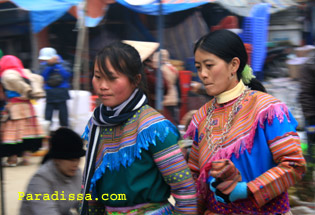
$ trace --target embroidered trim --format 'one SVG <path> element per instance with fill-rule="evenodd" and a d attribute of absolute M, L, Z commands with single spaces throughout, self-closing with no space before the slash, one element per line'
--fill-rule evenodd
<path fill-rule="evenodd" d="M 151 114 L 150 119 L 152 118 L 156 119 L 153 121 L 151 120 L 141 123 L 138 128 L 137 128 L 139 132 L 136 137 L 136 142 L 130 145 L 126 145 L 113 152 L 107 151 L 103 156 L 100 164 L 96 164 L 97 167 L 91 180 L 91 185 L 90 189 L 94 195 L 96 194 L 95 185 L 96 185 L 96 181 L 100 179 L 105 172 L 107 168 L 111 171 L 118 171 L 121 165 L 125 167 L 130 166 L 135 160 L 137 158 L 141 159 L 142 150 L 148 150 L 150 144 L 156 145 L 156 137 L 163 143 L 165 139 L 170 132 L 177 136 L 179 136 L 178 130 L 171 122 L 156 112 L 156 113 Z M 82 136 L 86 138 L 87 133 L 90 133 L 90 129 L 87 128 Z M 136 118 L 132 118 L 128 120 L 126 124 L 130 123 L 131 120 L 136 122 L 140 114 Z M 150 106 L 144 106 L 141 110 L 148 108 Z"/>
<path fill-rule="evenodd" d="M 206 129 L 206 134 L 207 142 L 209 150 L 213 153 L 215 153 L 221 149 L 222 148 L 222 144 L 225 140 L 226 134 L 229 132 L 233 122 L 234 118 L 241 106 L 241 103 L 249 90 L 249 88 L 245 87 L 244 91 L 242 93 L 237 99 L 235 103 L 233 104 L 232 109 L 229 114 L 228 120 L 224 126 L 223 128 L 223 132 L 220 139 L 218 141 L 214 142 L 212 140 L 212 135 L 213 125 L 215 121 L 214 119 L 213 121 L 212 115 L 215 110 L 215 105 L 216 100 L 214 100 L 212 104 L 209 108 L 207 112 L 206 125 L 205 123 Z"/>

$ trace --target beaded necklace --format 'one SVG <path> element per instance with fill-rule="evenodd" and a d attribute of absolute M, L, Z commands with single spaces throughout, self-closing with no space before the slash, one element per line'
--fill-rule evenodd
<path fill-rule="evenodd" d="M 233 104 L 231 112 L 229 114 L 228 120 L 224 126 L 223 128 L 223 132 L 220 139 L 215 143 L 212 142 L 212 132 L 213 128 L 212 123 L 213 121 L 212 116 L 215 109 L 216 98 L 214 101 L 213 100 L 211 107 L 210 106 L 207 112 L 206 127 L 206 128 L 208 148 L 210 149 L 210 152 L 214 152 L 215 153 L 222 148 L 222 145 L 221 145 L 224 141 L 226 137 L 226 135 L 230 130 L 232 123 L 233 120 L 237 112 L 241 102 L 242 102 L 250 88 L 246 87 L 245 88 L 245 89 L 234 104 Z"/>

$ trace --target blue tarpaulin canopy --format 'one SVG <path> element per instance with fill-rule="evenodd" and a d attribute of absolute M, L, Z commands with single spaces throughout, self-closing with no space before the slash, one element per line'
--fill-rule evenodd
<path fill-rule="evenodd" d="M 30 17 L 32 25 L 32 32 L 37 33 L 45 27 L 57 20 L 65 14 L 72 6 L 76 6 L 84 0 L 44 0 L 46 1 L 38 0 L 27 1 L 23 0 L 10 0 L 20 8 L 26 10 L 30 12 Z M 163 2 L 163 14 L 167 14 L 175 12 L 184 10 L 195 7 L 214 1 L 215 0 L 206 0 L 202 1 L 198 0 L 186 0 L 182 1 L 169 1 L 166 3 Z M 158 5 L 158 1 L 145 1 L 149 4 L 139 5 L 134 5 L 133 1 L 123 0 L 116 0 L 116 2 L 125 6 L 137 12 L 146 14 L 151 15 L 159 15 Z M 86 18 L 85 22 L 88 27 L 95 27 L 102 19 L 102 17 L 95 18 L 87 17 Z M 139 0 L 138 3 L 143 1 Z"/>
<path fill-rule="evenodd" d="M 11 0 L 11 3 L 12 2 L 20 8 L 24 10 L 26 10 L 30 12 L 30 18 L 32 25 L 32 30 L 35 34 L 39 32 L 45 27 L 57 20 L 65 14 L 71 7 L 79 4 L 83 0 L 44 0 L 46 1 L 40 0 L 34 0 L 30 1 L 22 0 Z"/>
<path fill-rule="evenodd" d="M 76 6 L 84 0 L 44 0 L 46 1 L 38 0 L 27 1 L 23 0 L 10 0 L 17 6 L 22 9 L 30 12 L 30 18 L 32 25 L 32 32 L 37 33 L 50 24 L 57 20 L 65 14 L 72 6 Z M 170 1 L 163 6 L 163 14 L 167 14 L 178 11 L 184 10 L 202 5 L 214 1 L 212 0 L 199 1 L 193 0 L 188 0 L 184 1 L 176 1 L 179 2 L 174 5 L 175 1 Z M 129 8 L 138 12 L 153 15 L 159 15 L 157 1 L 146 1 L 150 4 L 140 5 L 128 4 L 132 1 L 117 0 L 117 2 Z M 87 27 L 94 27 L 101 21 L 102 17 L 97 18 L 85 17 L 88 18 L 85 20 Z"/>
<path fill-rule="evenodd" d="M 149 15 L 158 15 L 162 14 L 164 15 L 196 7 L 209 3 L 216 3 L 237 15 L 244 16 L 249 16 L 251 10 L 254 5 L 261 3 L 268 3 L 271 5 L 270 9 L 270 13 L 274 13 L 285 9 L 296 4 L 294 0 L 161 0 L 163 6 L 162 11 L 160 11 L 159 4 L 160 0 L 116 0 L 116 2 L 128 8 L 137 12 Z M 30 1 L 24 0 L 10 0 L 16 5 L 21 8 L 30 12 L 30 17 L 32 25 L 32 32 L 37 33 L 47 26 L 60 18 L 73 6 L 77 6 L 85 0 L 34 0 Z M 86 26 L 91 27 L 95 27 L 102 19 L 102 17 L 93 18 L 89 17 L 86 17 L 85 22 Z"/>
<path fill-rule="evenodd" d="M 253 6 L 262 3 L 269 3 L 271 6 L 270 13 L 274 13 L 285 9 L 296 4 L 295 0 L 162 0 L 163 9 L 162 14 L 165 15 L 175 12 L 185 10 L 203 5 L 209 3 L 216 3 L 220 5 L 233 13 L 237 15 L 244 16 L 248 16 Z M 159 0 L 117 0 L 115 1 L 137 12 L 146 14 L 151 15 L 160 15 L 159 8 Z"/>
<path fill-rule="evenodd" d="M 160 15 L 159 6 L 159 0 L 116 0 L 116 2 L 128 8 L 137 12 L 142 13 L 149 15 Z M 165 15 L 175 12 L 181 11 L 200 6 L 207 3 L 216 2 L 216 0 L 163 0 L 161 1 L 163 6 L 162 14 Z"/>

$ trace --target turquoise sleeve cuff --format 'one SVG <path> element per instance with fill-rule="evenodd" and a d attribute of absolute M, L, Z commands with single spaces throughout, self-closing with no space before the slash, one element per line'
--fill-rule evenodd
<path fill-rule="evenodd" d="M 212 184 L 213 183 L 217 180 L 214 178 L 210 181 L 209 186 L 210 190 L 215 193 L 216 192 L 216 188 L 213 187 Z"/>
<path fill-rule="evenodd" d="M 248 196 L 247 183 L 245 182 L 239 182 L 234 189 L 230 194 L 229 200 L 232 202 L 233 202 L 240 199 L 246 199 Z"/>

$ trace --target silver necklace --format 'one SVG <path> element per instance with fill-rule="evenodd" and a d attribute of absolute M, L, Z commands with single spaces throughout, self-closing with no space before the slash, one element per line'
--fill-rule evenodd
<path fill-rule="evenodd" d="M 224 141 L 226 137 L 226 135 L 230 130 L 232 123 L 233 120 L 243 99 L 244 99 L 249 89 L 248 87 L 245 87 L 245 89 L 234 104 L 233 104 L 231 112 L 229 114 L 228 120 L 224 126 L 223 128 L 223 132 L 220 139 L 215 143 L 212 142 L 212 135 L 213 127 L 212 125 L 213 121 L 212 116 L 215 109 L 215 106 L 216 100 L 213 101 L 207 112 L 206 125 L 206 133 L 208 148 L 211 150 L 209 151 L 215 153 L 222 148 L 222 144 Z"/>

